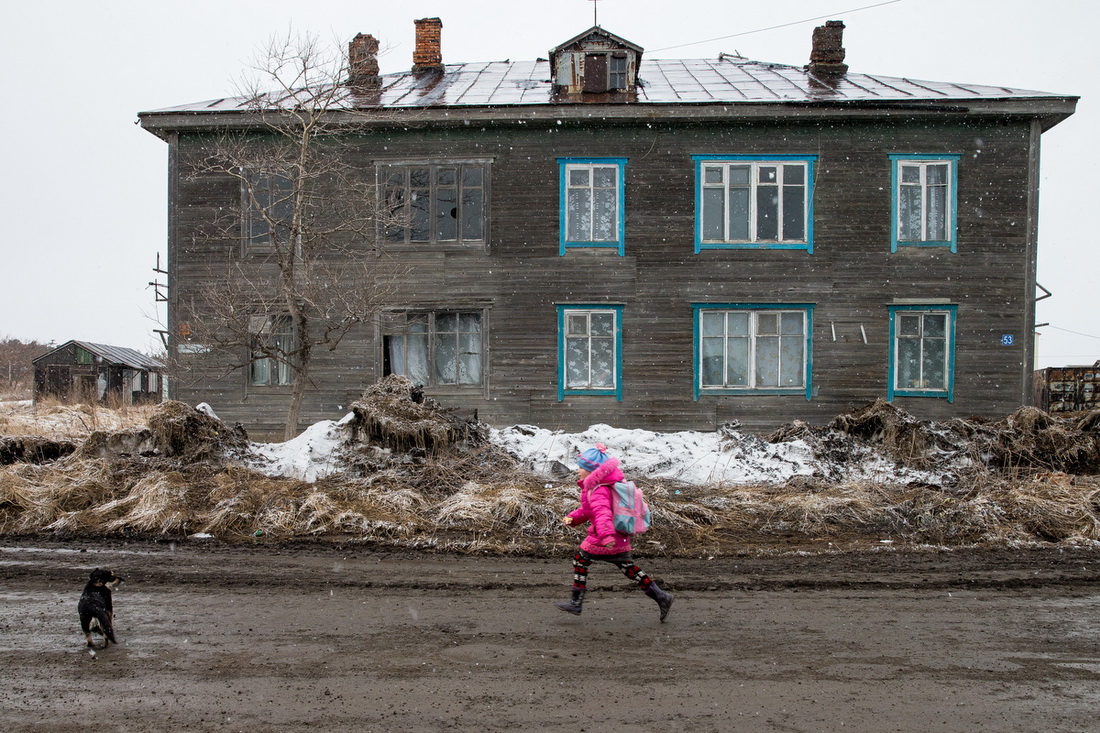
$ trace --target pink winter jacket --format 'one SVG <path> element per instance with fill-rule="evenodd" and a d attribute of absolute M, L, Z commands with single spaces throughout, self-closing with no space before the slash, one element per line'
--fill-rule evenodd
<path fill-rule="evenodd" d="M 586 536 L 579 548 L 594 555 L 611 555 L 632 551 L 630 537 L 616 532 L 613 525 L 611 485 L 624 479 L 624 475 L 619 468 L 619 459 L 610 457 L 582 480 L 577 482 L 580 489 L 580 507 L 568 515 L 572 521 L 572 526 L 579 526 L 587 522 L 591 522 Z M 614 542 L 610 547 L 603 544 L 610 537 L 614 538 Z"/>

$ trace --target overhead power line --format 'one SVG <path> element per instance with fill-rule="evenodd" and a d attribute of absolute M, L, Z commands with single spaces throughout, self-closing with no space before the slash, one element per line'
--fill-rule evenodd
<path fill-rule="evenodd" d="M 839 15 L 852 13 L 896 3 L 902 0 L 887 0 L 887 1 L 852 9 L 833 12 L 828 14 L 786 23 L 724 36 L 656 49 L 648 53 L 653 53 L 723 40 L 796 25 L 823 19 L 834 18 Z"/>
<path fill-rule="evenodd" d="M 1076 335 L 1100 340 L 1100 336 L 1093 335 L 1070 330 L 1054 326 L 1048 324 L 1042 327 L 1049 328 Z"/>

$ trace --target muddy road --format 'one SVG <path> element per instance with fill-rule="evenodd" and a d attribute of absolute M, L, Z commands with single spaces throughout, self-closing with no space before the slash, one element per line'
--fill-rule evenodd
<path fill-rule="evenodd" d="M 656 605 L 606 566 L 594 565 L 583 616 L 561 614 L 550 602 L 568 597 L 569 558 L 504 559 L 392 553 L 332 544 L 230 547 L 205 543 L 0 542 L 0 727 L 5 731 L 653 731 L 1095 731 L 1100 723 L 1100 552 L 1077 550 L 966 551 L 946 552 L 856 551 L 825 555 L 741 556 L 710 560 L 647 559 L 640 564 L 677 595 L 668 623 L 659 624 Z M 109 566 L 128 581 L 115 595 L 118 646 L 89 653 L 76 619 L 76 601 L 90 569 Z"/>

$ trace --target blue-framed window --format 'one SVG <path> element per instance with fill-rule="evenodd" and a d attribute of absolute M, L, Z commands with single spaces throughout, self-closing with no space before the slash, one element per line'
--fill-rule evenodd
<path fill-rule="evenodd" d="M 808 401 L 812 395 L 812 304 L 694 304 L 694 396 L 742 394 L 803 394 Z"/>
<path fill-rule="evenodd" d="M 891 251 L 896 252 L 898 247 L 915 246 L 946 247 L 956 253 L 957 211 L 957 184 L 959 155 L 927 155 L 923 156 L 896 154 L 889 156 L 892 164 L 892 206 Z"/>
<path fill-rule="evenodd" d="M 935 397 L 953 401 L 954 355 L 957 305 L 905 305 L 889 307 L 890 325 L 890 338 L 888 400 L 898 396 Z"/>
<path fill-rule="evenodd" d="M 621 358 L 623 305 L 558 305 L 558 355 L 559 363 L 558 400 L 568 395 L 591 395 L 612 396 L 622 401 L 622 363 Z"/>
<path fill-rule="evenodd" d="M 802 249 L 813 252 L 813 183 L 815 156 L 793 155 L 758 156 L 739 155 L 719 156 L 697 154 L 694 158 L 696 171 L 696 217 L 695 250 L 739 248 L 780 249 Z"/>
<path fill-rule="evenodd" d="M 625 203 L 624 176 L 627 160 L 622 158 L 559 158 L 560 176 L 560 254 L 564 255 L 568 248 L 616 248 L 620 256 L 624 254 Z"/>

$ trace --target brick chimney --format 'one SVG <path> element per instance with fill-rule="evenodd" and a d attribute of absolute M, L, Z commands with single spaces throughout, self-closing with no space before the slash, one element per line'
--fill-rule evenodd
<path fill-rule="evenodd" d="M 844 75 L 848 70 L 848 66 L 844 63 L 845 57 L 845 50 L 843 46 L 843 31 L 845 27 L 843 21 L 835 20 L 828 20 L 824 26 L 816 27 L 813 32 L 810 62 L 805 68 L 813 74 L 822 75 Z"/>
<path fill-rule="evenodd" d="M 381 80 L 377 55 L 380 42 L 371 35 L 359 33 L 349 43 L 348 66 L 348 85 L 358 91 L 367 91 L 380 88 Z"/>
<path fill-rule="evenodd" d="M 413 60 L 413 72 L 420 72 L 443 69 L 441 50 L 441 34 L 442 22 L 439 17 L 425 18 L 414 21 L 416 33 Z"/>

